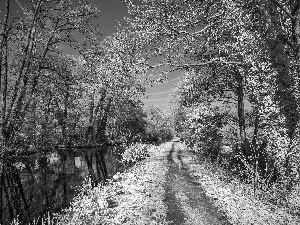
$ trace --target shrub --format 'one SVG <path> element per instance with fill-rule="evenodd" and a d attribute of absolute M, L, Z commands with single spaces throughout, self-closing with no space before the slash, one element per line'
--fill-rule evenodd
<path fill-rule="evenodd" d="M 181 136 L 189 147 L 195 147 L 199 148 L 201 152 L 205 155 L 215 159 L 219 152 L 219 148 L 221 143 L 222 137 L 220 130 L 222 124 L 221 121 L 221 114 L 216 106 L 212 106 L 205 104 L 201 104 L 196 106 L 191 107 L 189 111 L 186 116 L 187 118 L 185 122 L 185 127 L 187 128 Z"/>
<path fill-rule="evenodd" d="M 133 144 L 122 153 L 122 157 L 121 162 L 125 165 L 130 166 L 143 159 L 144 159 L 149 156 L 149 150 L 151 146 L 151 145 L 148 144 L 136 143 L 134 144 Z"/>

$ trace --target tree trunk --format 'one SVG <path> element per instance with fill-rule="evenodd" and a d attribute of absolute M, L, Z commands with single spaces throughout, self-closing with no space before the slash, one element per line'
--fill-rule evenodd
<path fill-rule="evenodd" d="M 100 159 L 102 163 L 103 168 L 106 179 L 108 178 L 107 166 L 106 166 L 104 153 L 102 150 L 100 153 Z M 109 146 L 105 147 L 108 148 L 108 147 Z"/>
<path fill-rule="evenodd" d="M 27 211 L 28 217 L 29 219 L 30 217 L 30 211 L 25 194 L 22 183 L 21 184 L 20 174 L 18 170 L 16 168 L 14 173 L 15 177 L 14 175 L 15 179 L 15 182 L 18 188 L 20 196 L 23 201 L 24 206 L 26 213 Z M 21 199 L 20 202 L 21 204 Z"/>
<path fill-rule="evenodd" d="M 7 169 L 7 173 L 6 176 L 8 193 L 10 193 L 10 198 L 13 205 L 13 209 L 12 213 L 13 217 L 16 217 L 18 215 L 22 217 L 21 211 L 20 208 L 19 195 L 17 191 L 17 187 L 14 183 L 14 181 L 12 171 L 10 167 L 8 171 Z"/>
<path fill-rule="evenodd" d="M 254 127 L 254 131 L 252 139 L 252 148 L 255 149 L 257 148 L 257 143 L 258 133 L 259 119 L 259 115 L 257 111 L 257 109 L 254 110 L 255 114 L 255 118 Z"/>
<path fill-rule="evenodd" d="M 245 138 L 245 125 L 244 106 L 244 83 L 243 78 L 239 71 L 236 68 L 235 73 L 237 84 L 236 91 L 238 102 L 238 110 L 237 108 L 238 114 L 239 131 L 240 137 L 240 141 L 243 142 Z"/>
<path fill-rule="evenodd" d="M 9 216 L 8 220 L 12 221 L 14 217 L 14 214 L 13 205 L 11 201 L 12 201 L 10 194 L 9 196 L 8 184 L 7 171 L 3 171 L 4 178 L 3 178 L 4 180 L 3 185 L 4 193 L 6 196 L 6 203 L 8 207 L 9 215 Z"/>
<path fill-rule="evenodd" d="M 98 180 L 99 184 L 101 181 L 101 176 L 102 166 L 100 160 L 99 160 L 97 152 L 93 153 L 95 154 L 96 167 Z M 103 177 L 104 179 L 104 176 Z"/>
<path fill-rule="evenodd" d="M 62 167 L 63 183 L 63 207 L 64 209 L 67 205 L 67 188 L 66 173 L 66 154 L 64 151 L 62 161 Z"/>
<path fill-rule="evenodd" d="M 3 192 L 4 178 L 3 169 L 3 165 L 1 165 L 0 170 L 0 175 L 1 177 L 0 180 L 1 178 L 0 182 L 1 180 L 0 185 L 0 224 L 3 224 Z"/>
<path fill-rule="evenodd" d="M 92 153 L 89 160 L 88 153 L 86 153 L 85 157 L 87 164 L 88 168 L 92 183 L 92 186 L 96 186 L 97 185 L 97 181 L 96 176 L 94 172 L 94 170 L 92 164 Z"/>
<path fill-rule="evenodd" d="M 109 177 L 107 177 L 107 173 L 106 166 L 104 160 L 101 159 L 101 157 L 102 153 L 100 151 L 99 154 L 95 154 L 96 158 L 97 162 L 98 161 L 103 177 L 104 181 L 107 181 L 105 180 Z M 100 153 L 100 157 L 99 155 Z"/>

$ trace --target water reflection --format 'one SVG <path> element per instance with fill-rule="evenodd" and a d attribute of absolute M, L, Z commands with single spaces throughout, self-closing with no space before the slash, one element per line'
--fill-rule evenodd
<path fill-rule="evenodd" d="M 1 190 L 2 196 L 2 224 L 10 224 L 11 219 L 19 215 L 20 219 L 25 223 L 41 217 L 45 214 L 49 213 L 59 212 L 62 208 L 67 207 L 72 199 L 76 194 L 76 192 L 86 177 L 91 176 L 94 185 L 111 177 L 117 172 L 121 172 L 125 169 L 119 161 L 120 157 L 117 153 L 116 149 L 110 147 L 105 149 L 94 149 L 78 151 L 57 151 L 50 153 L 42 153 L 30 157 L 23 161 L 12 164 L 6 166 L 3 171 Z M 18 183 L 16 174 L 19 175 L 20 182 Z"/>

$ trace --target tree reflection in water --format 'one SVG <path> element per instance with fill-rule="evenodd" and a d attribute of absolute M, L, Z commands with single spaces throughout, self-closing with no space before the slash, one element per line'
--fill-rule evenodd
<path fill-rule="evenodd" d="M 57 150 L 51 153 L 43 152 L 33 155 L 17 161 L 11 160 L 11 162 L 3 164 L 2 168 L 0 188 L 0 195 L 1 199 L 0 207 L 2 218 L 1 224 L 9 224 L 14 218 L 18 217 L 24 224 L 43 217 L 45 214 L 58 212 L 69 205 L 76 192 L 86 177 L 90 176 L 93 186 L 111 177 L 117 172 L 121 172 L 125 169 L 119 161 L 119 157 L 117 153 L 116 147 L 107 147 L 104 149 L 92 149 L 79 151 L 61 150 Z"/>

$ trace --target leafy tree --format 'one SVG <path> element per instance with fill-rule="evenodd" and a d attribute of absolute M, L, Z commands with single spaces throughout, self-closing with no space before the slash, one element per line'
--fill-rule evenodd
<path fill-rule="evenodd" d="M 254 30 L 261 38 L 264 45 L 262 48 L 266 53 L 269 58 L 269 67 L 274 73 L 273 78 L 275 82 L 274 86 L 276 87 L 273 97 L 273 101 L 276 102 L 277 109 L 277 113 L 284 125 L 284 129 L 278 137 L 279 141 L 282 137 L 285 141 L 281 140 L 281 154 L 285 154 L 284 160 L 285 176 L 290 177 L 294 176 L 292 162 L 296 152 L 293 148 L 294 144 L 293 143 L 298 125 L 299 118 L 298 101 L 298 78 L 299 70 L 298 66 L 299 54 L 299 31 L 298 26 L 300 17 L 299 16 L 299 5 L 298 1 L 288 1 L 290 2 L 276 1 L 265 2 L 257 1 L 250 1 L 249 4 L 241 4 L 244 10 L 251 15 L 251 25 L 249 29 L 253 32 Z M 289 187 L 292 186 L 290 181 Z"/>
<path fill-rule="evenodd" d="M 132 40 L 130 35 L 124 31 L 120 31 L 104 39 L 104 41 L 100 42 L 98 47 L 90 49 L 84 53 L 79 63 L 82 73 L 86 74 L 86 78 L 82 81 L 85 88 L 83 97 L 88 104 L 84 106 L 88 119 L 88 124 L 85 136 L 92 142 L 107 142 L 106 129 L 108 123 L 111 123 L 110 120 L 114 121 L 118 120 L 118 116 L 124 115 L 121 110 L 125 112 L 129 109 L 135 110 L 139 107 L 136 103 L 139 97 L 144 94 L 146 80 L 144 79 L 146 72 L 146 66 L 141 57 L 135 53 L 137 44 L 135 40 Z"/>
<path fill-rule="evenodd" d="M 14 165 L 22 160 L 29 169 L 32 161 L 26 156 L 39 151 L 46 151 L 58 143 L 67 143 L 69 139 L 69 130 L 78 118 L 78 114 L 74 108 L 76 104 L 78 79 L 72 72 L 73 59 L 64 55 L 59 48 L 64 45 L 68 45 L 80 51 L 84 49 L 76 37 L 80 33 L 85 41 L 92 39 L 99 29 L 90 22 L 99 15 L 99 11 L 87 1 L 80 1 L 78 5 L 73 5 L 71 1 L 49 1 L 41 0 L 28 2 L 27 7 L 23 7 L 23 15 L 14 18 L 10 5 L 11 1 L 7 0 L 4 14 L 1 20 L 0 55 L 0 82 L 1 98 L 0 102 L 1 108 L 0 112 L 1 116 L 1 159 L 0 163 L 1 167 L 1 203 L 3 203 L 3 193 L 7 193 L 5 202 L 9 204 L 8 211 L 2 213 L 2 209 L 6 210 L 1 204 L 1 220 L 10 221 L 19 214 L 22 220 L 28 218 L 32 210 L 29 206 L 30 200 L 26 198 L 20 179 L 20 172 Z M 8 212 L 10 213 L 8 218 L 2 218 Z"/>
<path fill-rule="evenodd" d="M 299 119 L 298 110 L 298 50 L 298 15 L 299 7 L 297 1 L 284 2 L 280 1 L 200 1 L 142 1 L 137 2 L 125 1 L 132 17 L 127 20 L 137 37 L 144 37 L 145 50 L 144 54 L 150 58 L 159 59 L 161 63 L 154 66 L 169 71 L 181 69 L 187 72 L 178 91 L 180 100 L 183 107 L 190 107 L 207 101 L 212 102 L 220 100 L 227 104 L 228 100 L 236 103 L 237 113 L 235 117 L 228 114 L 227 118 L 238 124 L 239 133 L 239 151 L 245 152 L 254 168 L 261 156 L 265 157 L 260 168 L 261 172 L 266 169 L 266 158 L 273 157 L 277 162 L 277 168 L 282 168 L 282 176 L 289 177 L 295 177 L 296 168 L 292 169 L 292 165 L 296 165 L 296 152 L 294 141 Z M 243 105 L 246 98 L 252 105 L 252 111 L 246 113 Z M 283 145 L 272 146 L 276 139 Z M 251 161 L 251 157 L 256 159 Z"/>
<path fill-rule="evenodd" d="M 3 33 L 1 41 L 2 48 L 0 60 L 1 60 L 1 90 L 2 95 L 1 102 L 2 108 L 1 112 L 2 126 L 1 138 L 5 144 L 11 143 L 13 146 L 14 137 L 23 126 L 24 120 L 30 110 L 34 110 L 40 93 L 44 91 L 43 89 L 50 81 L 54 85 L 51 76 L 56 75 L 58 78 L 61 74 L 59 81 L 62 85 L 59 87 L 59 83 L 55 84 L 56 88 L 65 89 L 68 82 L 64 76 L 65 72 L 71 71 L 59 47 L 65 43 L 79 50 L 80 45 L 75 37 L 75 31 L 80 32 L 84 35 L 88 35 L 97 30 L 89 25 L 89 21 L 93 18 L 97 17 L 98 11 L 90 4 L 86 2 L 80 2 L 80 5 L 72 7 L 72 3 L 68 1 L 54 1 L 50 2 L 41 0 L 34 2 L 26 9 L 24 9 L 24 16 L 18 21 L 9 19 L 10 9 L 9 5 L 10 1 L 7 0 L 6 14 L 3 29 Z"/>
<path fill-rule="evenodd" d="M 110 140 L 117 142 L 128 142 L 128 143 L 140 141 L 144 141 L 146 133 L 146 129 L 147 124 L 146 119 L 146 113 L 145 113 L 141 102 L 135 102 L 131 100 L 126 100 L 122 104 L 118 104 L 114 111 L 112 112 L 111 119 L 108 126 L 109 128 L 107 132 L 110 136 Z"/>
<path fill-rule="evenodd" d="M 214 1 L 216 2 L 204 1 L 200 2 L 194 1 L 169 1 L 165 2 L 157 1 L 140 1 L 140 4 L 135 4 L 127 0 L 129 11 L 133 18 L 128 18 L 128 21 L 133 29 L 135 29 L 138 37 L 145 33 L 151 33 L 143 43 L 148 44 L 149 57 L 162 58 L 162 63 L 155 66 L 159 67 L 167 65 L 166 70 L 187 70 L 190 75 L 196 79 L 194 85 L 205 86 L 209 97 L 215 98 L 228 98 L 228 94 L 236 96 L 237 102 L 238 120 L 241 140 L 245 139 L 245 126 L 244 103 L 245 94 L 244 85 L 247 68 L 237 44 L 237 41 L 241 35 L 241 22 L 242 11 L 236 7 L 235 1 Z M 189 90 L 187 94 L 191 94 L 189 99 L 193 99 L 200 93 Z"/>

